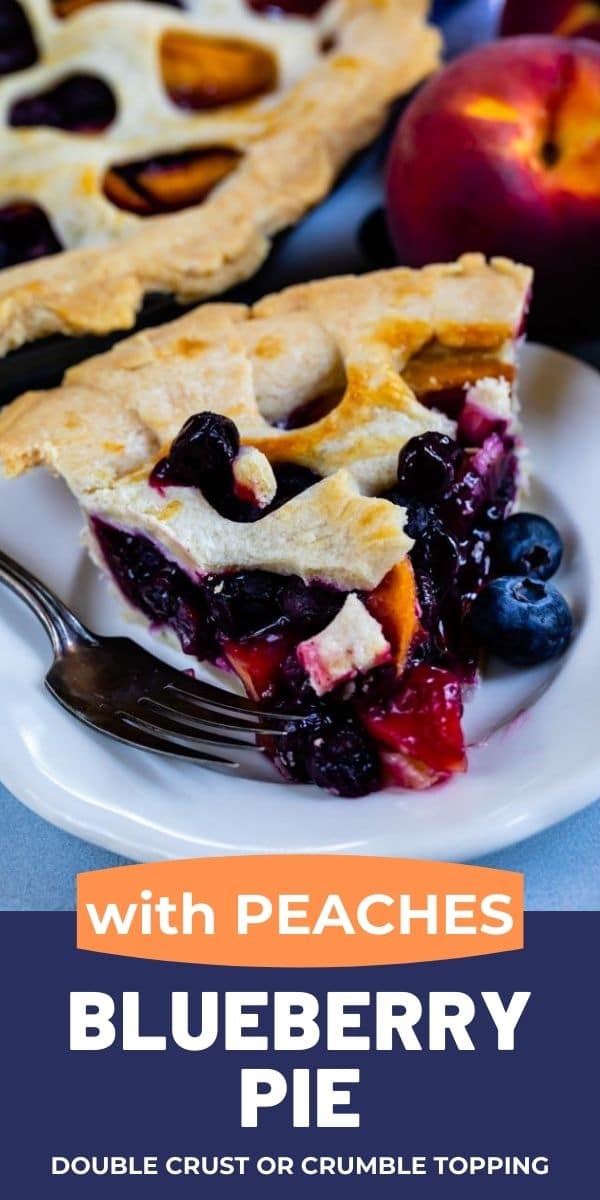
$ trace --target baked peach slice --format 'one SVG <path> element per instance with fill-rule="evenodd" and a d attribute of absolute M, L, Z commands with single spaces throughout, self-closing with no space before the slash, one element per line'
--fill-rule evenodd
<path fill-rule="evenodd" d="M 277 66 L 273 54 L 264 47 L 237 38 L 211 37 L 182 30 L 170 30 L 163 35 L 160 45 L 160 63 L 164 85 L 171 99 L 178 107 L 194 111 L 211 110 L 252 100 L 273 90 L 277 83 Z"/>
<path fill-rule="evenodd" d="M 109 169 L 104 178 L 103 189 L 105 197 L 118 207 L 142 217 L 177 211 L 202 202 L 209 194 L 238 164 L 241 154 L 236 149 L 218 146 L 194 149 L 173 154 L 159 155 L 150 159 L 115 165 Z"/>

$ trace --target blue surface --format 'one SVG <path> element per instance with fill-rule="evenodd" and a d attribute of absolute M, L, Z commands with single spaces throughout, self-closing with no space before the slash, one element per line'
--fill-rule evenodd
<path fill-rule="evenodd" d="M 72 909 L 74 905 L 75 876 L 77 872 L 121 865 L 127 860 L 92 846 L 62 832 L 44 822 L 20 804 L 0 785 L 0 910 Z M 600 801 L 576 816 L 546 832 L 507 850 L 480 860 L 480 864 L 525 872 L 527 906 L 529 910 L 600 910 Z"/>

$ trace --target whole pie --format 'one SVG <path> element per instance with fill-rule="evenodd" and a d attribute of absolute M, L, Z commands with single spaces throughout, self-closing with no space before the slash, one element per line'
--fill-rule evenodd
<path fill-rule="evenodd" d="M 469 255 L 454 263 L 414 271 L 403 268 L 294 286 L 255 305 L 209 304 L 163 327 L 140 333 L 69 371 L 60 389 L 22 396 L 0 416 L 0 458 L 11 476 L 40 464 L 63 476 L 84 510 L 89 550 L 131 610 L 158 632 L 173 635 L 186 653 L 235 671 L 251 696 L 299 716 L 269 750 L 286 778 L 312 782 L 343 796 L 361 795 L 390 783 L 423 789 L 466 769 L 462 721 L 462 693 L 475 679 L 478 655 L 464 618 L 489 577 L 491 539 L 516 503 L 523 478 L 523 449 L 517 422 L 515 345 L 523 331 L 532 273 L 506 260 Z"/>
<path fill-rule="evenodd" d="M 166 292 L 188 301 L 220 292 L 257 270 L 276 232 L 296 221 L 328 192 L 340 167 L 379 130 L 391 102 L 436 68 L 441 40 L 426 22 L 427 0 L 143 0 L 107 3 L 91 0 L 0 0 L 0 355 L 28 340 L 52 333 L 99 333 L 131 326 L 146 292 Z"/>

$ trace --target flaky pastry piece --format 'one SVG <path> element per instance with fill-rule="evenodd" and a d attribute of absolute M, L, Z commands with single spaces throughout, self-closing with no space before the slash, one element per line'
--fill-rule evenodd
<path fill-rule="evenodd" d="M 60 389 L 24 395 L 0 415 L 0 454 L 9 475 L 41 463 L 62 474 L 79 496 L 114 485 L 131 471 L 149 469 L 191 414 L 207 409 L 230 417 L 238 426 L 243 443 L 259 448 L 271 462 L 294 462 L 325 476 L 345 467 L 366 494 L 380 493 L 393 484 L 398 451 L 409 438 L 429 429 L 452 433 L 455 423 L 436 408 L 423 405 L 406 380 L 417 382 L 419 393 L 430 397 L 484 377 L 514 377 L 514 341 L 523 323 L 532 274 L 528 269 L 498 258 L 489 264 L 479 255 L 467 255 L 454 264 L 433 265 L 420 271 L 401 268 L 304 284 L 263 299 L 253 307 L 228 304 L 206 305 L 173 322 L 142 332 L 69 370 Z M 275 427 L 324 394 L 340 399 L 325 416 L 297 429 Z"/>
<path fill-rule="evenodd" d="M 62 5 L 53 0 L 19 0 L 35 32 L 40 61 L 0 79 L 0 218 L 7 206 L 35 205 L 34 222 L 47 219 L 52 256 L 10 266 L 0 273 L 0 354 L 43 335 L 97 333 L 131 327 L 146 292 L 166 292 L 186 301 L 217 294 L 253 273 L 265 258 L 275 233 L 296 221 L 327 193 L 343 163 L 379 131 L 391 100 L 408 91 L 437 67 L 440 48 L 439 32 L 426 24 L 427 0 L 329 0 L 311 20 L 258 11 L 243 0 L 224 0 L 199 6 L 188 0 L 182 10 L 157 4 Z M 104 131 L 51 128 L 29 116 L 33 99 L 47 95 L 64 77 L 83 72 L 111 90 L 117 115 Z M 215 72 L 214 94 L 197 97 L 205 66 Z M 235 73 L 241 72 L 241 103 L 229 86 Z M 245 71 L 251 91 L 244 100 Z M 252 86 L 265 91 L 253 98 Z"/>

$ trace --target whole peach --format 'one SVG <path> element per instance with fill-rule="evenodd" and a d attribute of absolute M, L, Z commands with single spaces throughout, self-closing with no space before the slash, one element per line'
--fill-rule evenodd
<path fill-rule="evenodd" d="M 490 255 L 506 255 L 534 266 L 537 275 L 536 310 L 561 321 L 597 303 L 600 274 L 600 46 L 590 41 L 539 36 L 508 39 L 479 47 L 458 58 L 420 91 L 401 117 L 390 150 L 387 173 L 387 212 L 391 235 L 401 260 L 411 265 L 450 260 L 464 252 L 478 250 Z"/>
<path fill-rule="evenodd" d="M 502 17 L 500 31 L 505 36 L 527 33 L 552 33 L 560 36 L 577 37 L 586 37 L 600 40 L 600 3 L 583 0 L 506 0 Z"/>

